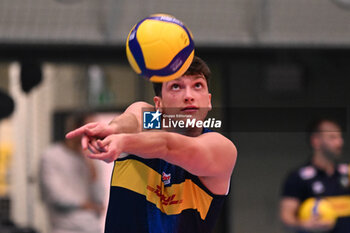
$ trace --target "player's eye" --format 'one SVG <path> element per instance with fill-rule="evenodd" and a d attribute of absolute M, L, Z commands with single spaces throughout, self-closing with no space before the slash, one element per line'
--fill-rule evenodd
<path fill-rule="evenodd" d="M 175 83 L 171 85 L 171 90 L 179 90 L 180 89 L 180 85 Z"/>
<path fill-rule="evenodd" d="M 196 84 L 195 82 L 195 88 L 197 88 L 198 89 L 203 87 L 203 84 L 201 82 L 197 82 Z"/>

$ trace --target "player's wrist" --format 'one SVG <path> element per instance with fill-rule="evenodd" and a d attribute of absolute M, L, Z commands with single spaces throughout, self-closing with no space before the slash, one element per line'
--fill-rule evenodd
<path fill-rule="evenodd" d="M 108 126 L 110 132 L 108 133 L 112 134 L 116 134 L 121 133 L 121 130 L 118 123 L 112 121 L 112 122 L 109 123 Z"/>
<path fill-rule="evenodd" d="M 123 152 L 127 151 L 131 151 L 129 150 L 133 149 L 129 147 L 131 146 L 133 142 L 134 144 L 133 139 L 133 135 L 131 134 L 126 134 L 122 133 L 124 134 L 120 134 L 118 135 L 118 139 L 117 141 L 119 142 L 118 145 L 119 148 L 118 149 Z"/>

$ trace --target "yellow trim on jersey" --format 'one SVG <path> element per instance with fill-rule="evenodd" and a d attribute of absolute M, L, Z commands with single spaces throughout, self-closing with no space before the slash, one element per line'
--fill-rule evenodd
<path fill-rule="evenodd" d="M 182 183 L 178 184 L 174 184 L 168 187 L 164 187 L 164 184 L 161 179 L 161 175 L 143 163 L 132 159 L 128 159 L 121 161 L 116 161 L 114 168 L 111 185 L 128 189 L 145 196 L 148 201 L 154 203 L 160 211 L 168 215 L 180 214 L 183 210 L 190 209 L 195 209 L 199 212 L 201 219 L 205 219 L 209 210 L 213 198 L 192 181 L 187 179 Z"/>
<path fill-rule="evenodd" d="M 346 217 L 350 216 L 350 195 L 345 195 L 341 196 L 329 196 L 325 198 L 328 202 L 329 201 L 336 213 L 338 217 Z"/>

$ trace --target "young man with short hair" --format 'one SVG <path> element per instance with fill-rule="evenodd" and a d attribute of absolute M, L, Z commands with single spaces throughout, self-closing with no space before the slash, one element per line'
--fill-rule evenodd
<path fill-rule="evenodd" d="M 105 233 L 127 233 L 131 232 L 144 233 L 187 233 L 204 233 L 211 232 L 219 216 L 220 210 L 229 191 L 230 180 L 236 160 L 237 152 L 233 143 L 228 139 L 220 134 L 201 127 L 191 127 L 183 128 L 173 127 L 161 130 L 142 131 L 142 110 L 150 107 L 164 114 L 173 115 L 187 115 L 196 121 L 203 121 L 211 107 L 211 95 L 208 90 L 208 82 L 210 71 L 206 64 L 200 59 L 195 57 L 188 71 L 180 78 L 164 83 L 154 85 L 156 93 L 153 106 L 143 102 L 134 103 L 119 117 L 115 119 L 108 125 L 104 125 L 96 123 L 86 125 L 68 134 L 68 138 L 84 134 L 82 145 L 88 157 L 109 162 L 116 161 L 111 182 L 110 198 Z"/>

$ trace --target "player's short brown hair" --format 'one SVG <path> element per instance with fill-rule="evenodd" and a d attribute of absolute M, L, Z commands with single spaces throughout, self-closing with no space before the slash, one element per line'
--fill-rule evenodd
<path fill-rule="evenodd" d="M 205 62 L 200 58 L 196 56 L 194 56 L 193 60 L 190 66 L 184 75 L 191 75 L 202 74 L 205 78 L 207 82 L 208 88 L 209 86 L 209 82 L 211 74 L 211 72 L 209 68 Z M 153 83 L 153 88 L 156 96 L 162 97 L 162 89 L 163 83 Z"/>

